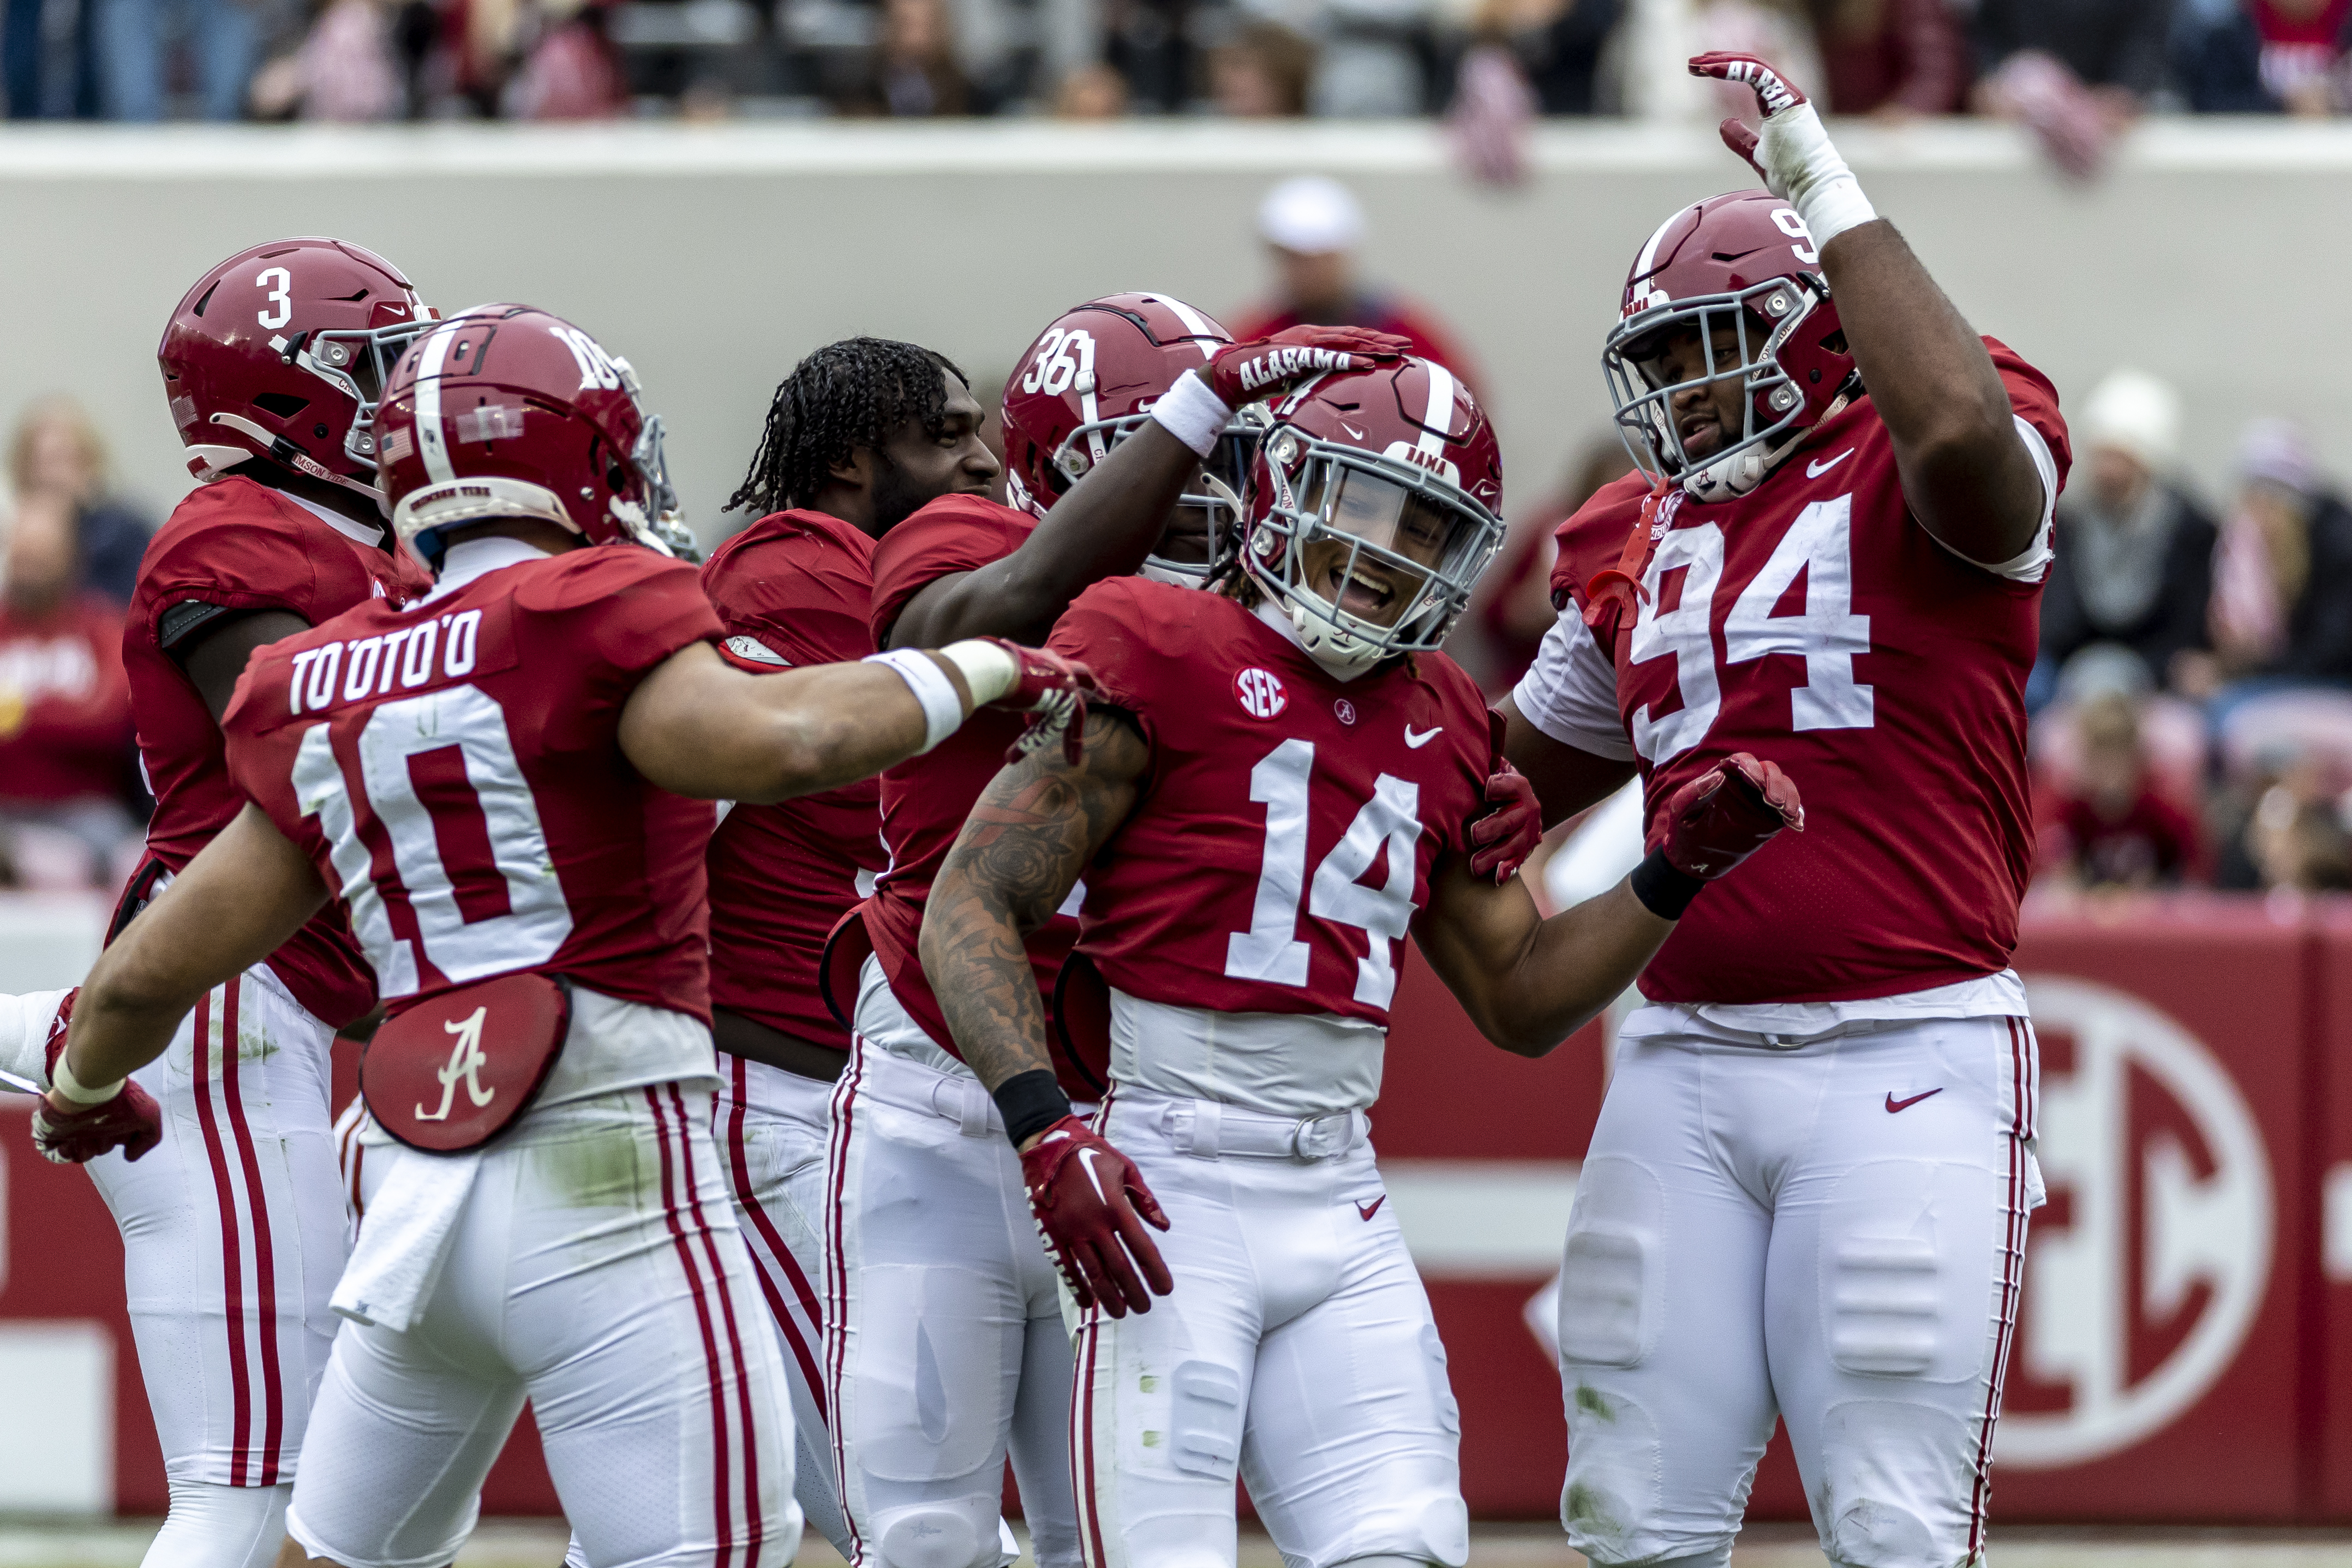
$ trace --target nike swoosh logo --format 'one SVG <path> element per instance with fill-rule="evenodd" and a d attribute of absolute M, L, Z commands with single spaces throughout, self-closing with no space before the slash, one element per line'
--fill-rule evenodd
<path fill-rule="evenodd" d="M 1365 432 L 1356 429 L 1350 426 L 1347 425 L 1345 421 L 1341 421 L 1342 428 L 1353 438 L 1360 440 L 1366 438 Z"/>
<path fill-rule="evenodd" d="M 1889 1114 L 1897 1113 L 1927 1099 L 1943 1091 L 1941 1086 L 1898 1100 L 1888 1091 L 1885 1100 L 1885 1110 Z"/>
<path fill-rule="evenodd" d="M 1405 742 L 1410 749 L 1421 749 L 1444 731 L 1442 726 L 1434 727 L 1425 731 L 1416 733 L 1409 722 L 1405 728 Z"/>
<path fill-rule="evenodd" d="M 1384 1192 L 1368 1205 L 1360 1203 L 1357 1204 L 1360 1217 L 1367 1222 L 1373 1218 L 1384 1203 L 1386 1195 Z"/>
<path fill-rule="evenodd" d="M 1108 1206 L 1108 1194 L 1103 1186 L 1095 1167 L 1100 1152 L 1095 1148 L 1082 1148 L 1076 1152 L 1083 1170 L 1094 1190 L 1097 1199 Z"/>
<path fill-rule="evenodd" d="M 1816 479 L 1833 468 L 1853 454 L 1855 449 L 1850 447 L 1837 457 L 1825 462 L 1808 462 L 1806 472 L 1809 479 Z"/>

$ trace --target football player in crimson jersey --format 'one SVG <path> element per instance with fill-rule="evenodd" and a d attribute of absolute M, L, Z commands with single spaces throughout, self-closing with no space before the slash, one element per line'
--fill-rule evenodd
<path fill-rule="evenodd" d="M 853 1560 L 873 1568 L 996 1568 L 1011 1555 L 997 1519 L 1009 1450 L 1040 1568 L 1072 1568 L 1080 1554 L 1066 1454 L 1071 1358 L 1048 1261 L 1024 1212 L 1017 1163 L 992 1135 L 989 1100 L 954 1053 L 915 951 L 924 900 L 940 862 L 981 790 L 1002 764 L 1012 727 L 990 718 L 882 780 L 883 828 L 893 859 L 875 895 L 834 939 L 825 969 L 829 998 L 858 1039 L 833 1101 L 827 1199 L 826 1369 Z M 882 536 L 874 554 L 870 625 L 886 648 L 986 633 L 1039 637 L 1087 584 L 1147 566 L 1198 579 L 1232 510 L 1236 409 L 1321 371 L 1395 358 L 1402 344 L 1350 329 L 1302 329 L 1280 342 L 1237 344 L 1199 310 L 1161 294 L 1129 293 L 1092 300 L 1057 318 L 1024 353 L 1002 403 L 1011 507 L 960 493 L 936 499 Z M 1076 924 L 1071 920 L 1032 944 L 1041 985 L 1048 987 Z M 1086 1099 L 1099 1093 L 1100 1062 L 1065 1062 L 1071 1092 Z"/>
<path fill-rule="evenodd" d="M 285 1527 L 303 1552 L 355 1568 L 447 1562 L 472 1526 L 479 1484 L 527 1396 L 534 1402 L 552 1474 L 586 1559 L 596 1563 L 789 1562 L 801 1536 L 779 1342 L 766 1326 L 708 1131 L 715 1067 L 709 1026 L 703 864 L 710 812 L 688 796 L 763 800 L 837 786 L 940 742 L 983 702 L 1044 713 L 1043 744 L 1083 705 L 1084 672 L 1052 656 L 987 639 L 753 679 L 713 651 L 722 631 L 692 569 L 661 547 L 666 494 L 657 424 L 638 410 L 633 373 L 577 328 L 524 306 L 488 306 L 432 327 L 399 362 L 376 426 L 395 526 L 439 575 L 433 592 L 407 607 L 374 601 L 269 647 L 241 678 L 224 723 L 242 812 L 105 953 L 80 991 L 33 1133 L 45 1154 L 72 1161 L 152 1143 L 154 1108 L 121 1080 L 164 1047 L 181 1014 L 337 900 L 388 1004 L 361 1073 L 384 1173 L 333 1300 L 342 1315 Z"/>
<path fill-rule="evenodd" d="M 1438 364 L 1412 361 L 1318 380 L 1279 405 L 1261 449 L 1237 593 L 1186 593 L 1130 577 L 1091 587 L 1055 628 L 1053 647 L 1087 658 L 1106 693 L 1076 762 L 1060 753 L 1008 767 L 991 784 L 942 870 L 922 931 L 923 959 L 954 1031 L 1025 1166 L 1029 1201 L 1079 1306 L 1073 1446 L 1087 1561 L 1094 1568 L 1234 1560 L 1236 1472 L 1290 1563 L 1462 1564 L 1468 1548 L 1455 1418 L 1431 1314 L 1366 1142 L 1403 939 L 1411 931 L 1486 1034 L 1507 1050 L 1540 1056 L 1605 1005 L 1649 958 L 1705 877 L 1718 876 L 1798 814 L 1793 789 L 1765 763 L 1700 781 L 1660 815 L 1662 849 L 1626 886 L 1544 922 L 1523 885 L 1475 876 L 1470 836 L 1499 741 L 1476 685 L 1436 648 L 1502 537 L 1498 448 L 1470 393 Z M 1094 1131 L 1076 1120 L 1055 1078 L 1021 940 L 1068 896 L 1085 872 L 1087 890 L 1078 953 L 1109 984 L 1110 1089 Z"/>
<path fill-rule="evenodd" d="M 1557 820 L 1640 771 L 1653 803 L 1738 752 L 1769 752 L 1801 777 L 1820 821 L 1800 856 L 1779 853 L 1696 906 L 1643 975 L 1585 1166 L 1567 1243 L 1559 1321 L 1571 1447 L 1562 1511 L 1572 1544 L 1597 1563 L 1724 1563 L 1776 1414 L 1785 1421 L 1830 1560 L 1892 1568 L 1976 1562 L 1982 1549 L 1990 1455 L 2031 1209 L 2042 1200 L 2034 1157 L 2035 1046 L 2011 954 L 2032 848 L 2021 699 L 2068 445 L 2050 382 L 2007 347 L 1973 332 L 1889 223 L 1879 220 L 1801 93 L 1752 58 L 1703 56 L 1693 72 L 1752 85 L 1765 115 L 1761 139 L 1727 121 L 1725 139 L 1757 162 L 1768 189 L 1718 196 L 1667 216 L 1636 258 L 1604 356 L 1628 444 L 1645 473 L 1603 489 L 1559 531 L 1558 624 L 1511 700 L 1508 747 Z"/>
<path fill-rule="evenodd" d="M 330 1049 L 338 1028 L 372 1012 L 375 986 L 341 917 L 325 911 L 200 998 L 138 1083 L 161 1106 L 160 1145 L 134 1163 L 119 1153 L 91 1162 L 90 1174 L 123 1232 L 128 1306 L 170 1486 L 170 1511 L 148 1554 L 151 1563 L 228 1568 L 267 1562 L 281 1538 L 283 1512 L 333 1330 L 327 1300 L 345 1259 L 344 1219 L 330 1135 Z M 383 523 L 371 422 L 385 370 L 430 315 L 404 278 L 383 258 L 337 240 L 298 237 L 243 250 L 202 276 L 175 308 L 158 350 L 165 391 L 197 486 L 146 549 L 122 642 L 142 761 L 155 798 L 145 861 L 122 897 L 114 936 L 234 818 L 242 801 L 226 768 L 219 719 L 251 651 L 373 599 L 401 605 L 430 583 Z M 61 993 L 21 1000 L 19 1028 L 0 1030 L 0 1065 L 44 1084 Z"/>
<path fill-rule="evenodd" d="M 785 801 L 729 807 L 709 847 L 712 1015 L 720 1078 L 713 1131 L 762 1295 L 784 1338 L 798 1449 L 795 1492 L 808 1521 L 846 1556 L 851 1549 L 839 1500 L 821 1361 L 824 1154 L 830 1095 L 848 1054 L 849 1032 L 827 1012 L 816 978 L 826 936 L 885 868 L 877 781 Z M 868 620 L 874 541 L 940 494 L 982 494 L 1002 470 L 977 434 L 983 416 L 961 370 L 934 353 L 908 343 L 861 337 L 826 345 L 803 359 L 778 387 L 747 479 L 729 505 L 758 518 L 714 552 L 701 580 L 728 635 L 719 656 L 755 675 L 864 657 L 876 652 Z"/>

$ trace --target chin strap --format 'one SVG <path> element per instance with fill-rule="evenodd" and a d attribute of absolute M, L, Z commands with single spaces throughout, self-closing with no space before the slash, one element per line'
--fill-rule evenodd
<path fill-rule="evenodd" d="M 1851 402 L 1851 393 L 1841 392 L 1813 422 L 1795 431 L 1779 446 L 1769 449 L 1751 447 L 1686 474 L 1682 484 L 1694 499 L 1706 503 L 1748 494 L 1786 458 L 1790 456 Z"/>
<path fill-rule="evenodd" d="M 1617 620 L 1650 596 L 1640 582 L 1657 542 L 1668 527 L 1685 493 L 1662 475 L 1643 501 L 1635 525 L 1629 533 L 1615 565 L 1600 572 L 1586 584 L 1583 619 L 1598 635 L 1605 620 Z"/>

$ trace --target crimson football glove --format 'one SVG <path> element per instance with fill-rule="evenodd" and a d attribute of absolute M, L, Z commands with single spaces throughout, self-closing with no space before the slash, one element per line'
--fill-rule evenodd
<path fill-rule="evenodd" d="M 1066 763 L 1075 767 L 1082 759 L 1084 724 L 1087 700 L 1102 694 L 1094 674 L 1085 664 L 1047 649 L 1021 646 L 1002 637 L 982 638 L 1010 654 L 1019 671 L 1013 687 L 984 706 L 1035 715 L 1006 755 L 1007 763 L 1016 762 L 1059 740 Z"/>
<path fill-rule="evenodd" d="M 1408 339 L 1357 327 L 1301 325 L 1251 342 L 1223 347 L 1199 373 L 1211 389 L 1231 410 L 1282 395 L 1299 383 L 1320 374 L 1369 369 L 1401 359 L 1412 352 Z"/>
<path fill-rule="evenodd" d="M 1680 786 L 1651 825 L 1646 848 L 1662 854 L 1676 870 L 1704 882 L 1723 877 L 1784 829 L 1803 831 L 1803 811 L 1796 785 L 1775 764 L 1744 752 L 1731 755 L 1708 773 Z"/>
<path fill-rule="evenodd" d="M 1508 882 L 1538 846 L 1543 837 L 1540 807 L 1532 784 L 1507 761 L 1486 782 L 1485 798 L 1494 809 L 1472 823 L 1468 833 L 1475 848 L 1469 866 L 1474 876 L 1491 876 L 1497 886 Z"/>
<path fill-rule="evenodd" d="M 1809 233 L 1816 251 L 1845 230 L 1874 219 L 1876 215 L 1804 93 L 1769 63 L 1752 55 L 1717 52 L 1701 55 L 1687 62 L 1691 75 L 1745 85 L 1754 92 L 1762 119 L 1761 135 L 1737 118 L 1723 120 L 1718 131 L 1725 144 L 1748 163 L 1769 192 L 1792 205 Z"/>
<path fill-rule="evenodd" d="M 53 1163 L 81 1163 L 118 1147 L 134 1163 L 160 1143 L 162 1133 L 160 1109 L 150 1094 L 135 1082 L 125 1079 L 117 1094 L 101 1103 L 83 1105 L 67 1099 L 52 1088 L 37 1102 L 30 1124 L 37 1150 Z M 61 1002 L 44 1054 L 52 1084 L 66 1044 L 70 1016 L 79 988 Z"/>
<path fill-rule="evenodd" d="M 1026 1194 L 1039 1233 L 1081 1309 L 1099 1305 L 1114 1318 L 1150 1310 L 1150 1294 L 1169 1295 L 1173 1279 L 1143 1224 L 1166 1231 L 1170 1223 L 1129 1158 L 1071 1115 L 1052 1123 L 1021 1156 Z"/>

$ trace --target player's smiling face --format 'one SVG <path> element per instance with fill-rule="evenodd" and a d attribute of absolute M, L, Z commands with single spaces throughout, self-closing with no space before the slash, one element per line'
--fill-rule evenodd
<path fill-rule="evenodd" d="M 1396 484 L 1356 469 L 1337 470 L 1338 494 L 1327 515 L 1328 529 L 1300 547 L 1303 585 L 1339 609 L 1373 626 L 1391 626 L 1421 599 L 1429 577 L 1384 555 L 1355 548 L 1358 539 L 1409 562 L 1435 566 L 1442 561 L 1452 529 L 1444 511 Z M 1318 510 L 1328 481 L 1319 477 L 1307 502 L 1310 510 Z"/>
<path fill-rule="evenodd" d="M 1652 358 L 1640 363 L 1654 386 L 1696 382 L 1671 398 L 1671 412 L 1685 455 L 1696 466 L 1741 438 L 1744 378 L 1738 331 L 1729 320 L 1709 317 L 1710 343 L 1703 344 L 1698 327 L 1686 327 L 1669 335 Z M 1749 344 L 1760 345 L 1770 331 L 1759 319 L 1748 321 Z"/>
<path fill-rule="evenodd" d="M 946 494 L 986 494 L 1001 468 L 980 437 L 985 412 L 960 379 L 942 371 L 945 397 L 940 431 L 934 436 L 915 420 L 905 422 L 877 454 L 872 479 L 877 535 L 928 502 Z"/>

